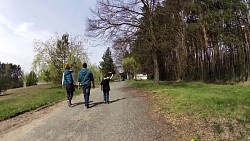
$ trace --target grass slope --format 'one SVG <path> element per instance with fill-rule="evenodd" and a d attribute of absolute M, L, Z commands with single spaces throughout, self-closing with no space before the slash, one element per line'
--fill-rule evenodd
<path fill-rule="evenodd" d="M 51 104 L 64 100 L 66 100 L 66 94 L 65 89 L 63 89 L 59 86 L 55 85 L 48 84 L 44 85 L 40 85 L 22 88 L 12 89 L 7 91 L 4 95 L 0 96 L 0 120 L 3 120 L 17 115 L 37 108 L 42 106 Z M 75 94 L 79 94 L 80 93 L 76 88 Z"/>
<path fill-rule="evenodd" d="M 142 88 L 147 91 L 147 93 L 155 95 L 158 99 L 158 103 L 160 103 L 160 107 L 161 111 L 165 114 L 166 118 L 173 123 L 179 128 L 183 131 L 183 136 L 193 136 L 203 138 L 202 140 L 247 140 L 250 136 L 250 87 L 241 85 L 224 85 L 208 84 L 200 82 L 161 82 L 160 85 L 154 85 L 152 81 L 130 81 L 129 83 L 138 88 Z"/>

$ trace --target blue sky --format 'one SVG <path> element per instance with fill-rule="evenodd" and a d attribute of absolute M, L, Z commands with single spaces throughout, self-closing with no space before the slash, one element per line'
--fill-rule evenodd
<path fill-rule="evenodd" d="M 86 22 L 86 18 L 91 16 L 90 7 L 95 8 L 96 0 L 0 0 L 0 61 L 3 63 L 13 63 L 21 66 L 25 73 L 29 72 L 31 68 L 31 65 L 35 55 L 33 44 L 34 39 L 44 40 L 48 39 L 56 33 L 62 34 L 66 32 L 73 36 L 78 35 L 83 35 L 85 30 Z M 102 60 L 101 58 L 104 53 L 106 46 L 94 46 L 89 45 L 95 43 L 89 43 L 84 47 L 88 54 L 92 64 L 98 64 Z"/>

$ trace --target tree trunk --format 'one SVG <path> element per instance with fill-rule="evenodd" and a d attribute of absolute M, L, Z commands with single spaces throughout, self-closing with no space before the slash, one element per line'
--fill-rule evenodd
<path fill-rule="evenodd" d="M 159 84 L 159 67 L 158 63 L 157 52 L 155 48 L 154 48 L 152 52 L 152 57 L 154 69 L 154 82 L 155 84 Z"/>
<path fill-rule="evenodd" d="M 207 71 L 206 69 L 205 74 L 206 78 L 205 78 L 206 80 L 208 75 L 210 80 L 211 79 L 210 74 L 211 69 L 210 71 L 211 67 L 210 69 L 211 65 L 210 67 L 210 58 L 208 52 L 207 53 L 208 47 L 208 39 L 205 26 L 203 24 L 202 26 L 203 37 L 204 43 L 204 62 L 206 67 L 204 68 L 209 70 Z M 208 64 L 208 68 L 207 66 Z M 207 73 L 208 71 L 208 74 Z"/>
<path fill-rule="evenodd" d="M 157 52 L 158 48 L 157 50 L 158 45 L 157 47 L 157 42 L 154 30 L 153 21 L 153 19 L 151 18 L 149 18 L 149 31 L 151 39 L 151 45 L 152 49 L 151 47 L 152 55 L 153 64 L 154 68 L 153 67 L 154 71 L 154 82 L 155 84 L 159 84 L 159 68 L 158 59 L 157 55 L 158 56 Z"/>

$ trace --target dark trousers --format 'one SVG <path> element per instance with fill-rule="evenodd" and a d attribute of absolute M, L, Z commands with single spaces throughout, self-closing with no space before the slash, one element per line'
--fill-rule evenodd
<path fill-rule="evenodd" d="M 107 91 L 105 92 L 104 90 L 103 95 L 104 101 L 105 103 L 109 103 L 109 91 Z"/>
<path fill-rule="evenodd" d="M 71 103 L 73 96 L 73 91 L 67 91 L 67 90 L 66 88 L 67 96 L 67 100 Z"/>
<path fill-rule="evenodd" d="M 89 101 L 90 91 L 90 87 L 82 87 L 83 91 L 84 99 L 85 106 L 88 107 L 89 105 Z"/>

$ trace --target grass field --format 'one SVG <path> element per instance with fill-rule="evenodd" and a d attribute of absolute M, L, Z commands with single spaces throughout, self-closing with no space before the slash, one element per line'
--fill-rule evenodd
<path fill-rule="evenodd" d="M 217 140 L 245 140 L 250 139 L 250 86 L 236 85 L 224 85 L 208 84 L 200 82 L 161 82 L 160 85 L 154 85 L 152 81 L 130 81 L 129 83 L 138 88 L 142 88 L 148 92 L 146 93 L 152 94 L 158 97 L 158 102 L 160 106 L 160 109 L 171 122 L 174 123 L 181 128 L 185 128 L 192 132 L 194 136 L 198 136 L 207 139 L 207 136 L 211 136 Z M 188 131 L 184 131 L 183 134 L 188 134 Z"/>
<path fill-rule="evenodd" d="M 143 90 L 147 93 L 152 95 L 155 97 L 154 101 L 159 106 L 160 110 L 169 122 L 175 126 L 178 131 L 182 134 L 183 138 L 190 136 L 197 140 L 250 140 L 250 85 L 222 85 L 208 84 L 200 82 L 161 82 L 160 85 L 154 85 L 152 81 L 127 81 L 132 85 Z M 52 104 L 66 99 L 66 91 L 59 86 L 48 84 L 44 85 L 40 85 L 28 87 L 8 90 L 4 95 L 0 96 L 0 121 L 8 118 L 37 108 L 46 105 Z M 80 94 L 80 92 L 76 89 L 75 94 Z M 100 82 L 96 82 L 96 86 L 98 86 Z"/>
<path fill-rule="evenodd" d="M 44 84 L 46 85 L 40 85 L 22 88 L 12 89 L 5 92 L 5 94 L 0 96 L 0 120 L 3 120 L 11 117 L 37 108 L 42 106 L 51 104 L 64 100 L 66 100 L 66 94 L 65 89 L 62 89 L 61 86 L 48 84 Z M 76 94 L 80 94 L 80 92 L 76 89 L 77 90 L 73 93 Z"/>

